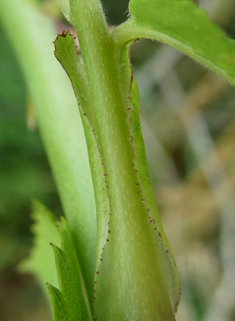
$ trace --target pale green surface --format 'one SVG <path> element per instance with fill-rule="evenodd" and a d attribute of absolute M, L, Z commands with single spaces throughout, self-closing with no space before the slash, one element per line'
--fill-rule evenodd
<path fill-rule="evenodd" d="M 191 1 L 161 0 L 141 1 L 143 0 L 131 0 L 129 4 L 129 9 L 132 17 L 126 22 L 118 27 L 113 33 L 115 41 L 121 48 L 125 47 L 129 41 L 133 41 L 140 38 L 150 38 L 169 45 L 184 53 L 226 79 L 231 83 L 235 85 L 235 41 L 230 38 L 221 30 L 208 19 L 206 12 L 198 9 L 196 4 Z"/>
<path fill-rule="evenodd" d="M 57 280 L 56 269 L 54 260 L 51 249 L 49 245 L 52 242 L 57 245 L 61 244 L 58 230 L 56 226 L 56 222 L 55 218 L 43 205 L 36 201 L 34 201 L 33 206 L 33 210 L 32 217 L 34 221 L 33 225 L 32 230 L 35 236 L 34 241 L 34 246 L 30 254 L 30 259 L 26 259 L 20 266 L 20 270 L 29 271 L 37 276 L 41 282 L 42 288 L 46 293 L 46 289 L 45 285 L 47 281 L 57 286 Z"/>
<path fill-rule="evenodd" d="M 70 19 L 74 25 L 79 39 L 84 65 L 78 57 L 71 36 L 60 37 L 56 43 L 57 57 L 67 72 L 75 89 L 83 116 L 83 121 L 88 144 L 90 163 L 96 165 L 92 172 L 97 202 L 98 237 L 94 301 L 94 314 L 97 321 L 113 320 L 117 321 L 130 320 L 174 320 L 174 309 L 179 299 L 180 284 L 177 271 L 174 265 L 174 259 L 164 244 L 166 240 L 159 219 L 146 166 L 146 161 L 139 120 L 139 103 L 138 90 L 134 84 L 130 89 L 131 75 L 128 59 L 124 62 L 124 66 L 118 63 L 121 61 L 119 48 L 114 43 L 107 30 L 98 1 L 74 1 L 70 0 Z M 85 95 L 81 90 L 85 87 Z M 98 199 L 105 200 L 99 203 Z"/>
<path fill-rule="evenodd" d="M 73 91 L 66 75 L 54 57 L 53 42 L 56 36 L 51 21 L 40 14 L 33 1 L 19 0 L 0 1 L 0 20 L 15 50 L 22 68 L 36 112 L 41 134 L 49 159 L 57 185 L 66 217 L 71 228 L 85 284 L 89 296 L 90 304 L 92 301 L 93 279 L 95 264 L 96 225 L 94 196 L 83 129 Z"/>

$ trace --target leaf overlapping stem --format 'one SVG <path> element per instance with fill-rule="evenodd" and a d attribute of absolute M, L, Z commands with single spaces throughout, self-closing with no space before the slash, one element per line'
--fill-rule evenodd
<path fill-rule="evenodd" d="M 97 208 L 98 234 L 94 297 L 94 314 L 97 320 L 138 320 L 174 320 L 174 311 L 179 300 L 180 284 L 173 255 L 163 231 L 159 218 L 146 165 L 146 160 L 139 118 L 139 101 L 138 90 L 132 75 L 129 57 L 120 65 L 119 49 L 108 30 L 100 5 L 97 1 L 78 1 L 70 1 L 70 20 L 73 24 L 77 33 L 83 58 L 78 55 L 69 34 L 58 37 L 56 44 L 56 56 L 63 66 L 70 77 L 77 96 L 86 136 L 96 198 Z"/>

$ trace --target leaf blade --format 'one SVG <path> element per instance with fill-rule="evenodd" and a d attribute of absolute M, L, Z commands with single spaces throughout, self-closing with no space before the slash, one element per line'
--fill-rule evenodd
<path fill-rule="evenodd" d="M 53 321 L 70 321 L 66 311 L 65 301 L 63 296 L 60 290 L 48 283 L 46 285 L 53 308 Z"/>
<path fill-rule="evenodd" d="M 231 83 L 235 85 L 235 41 L 230 38 L 209 20 L 205 12 L 198 8 L 194 2 L 185 0 L 181 1 L 171 0 L 155 0 L 144 3 L 139 0 L 131 0 L 129 4 L 129 9 L 132 16 L 128 21 L 114 30 L 113 35 L 116 42 L 121 47 L 125 46 L 128 41 L 133 41 L 139 38 L 149 38 L 167 44 L 184 53 L 226 79 Z"/>

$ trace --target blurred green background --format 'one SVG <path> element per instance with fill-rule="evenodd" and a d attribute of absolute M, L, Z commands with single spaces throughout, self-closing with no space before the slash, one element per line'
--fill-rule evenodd
<path fill-rule="evenodd" d="M 169 47 L 146 40 L 142 40 L 132 45 L 132 59 L 134 74 L 139 85 L 141 97 L 141 119 L 150 173 L 157 202 L 164 227 L 175 254 L 182 281 L 182 299 L 177 316 L 177 321 L 235 321 L 235 135 L 235 89 L 222 79 Z M 48 207 L 55 215 L 63 214 L 57 191 L 39 135 L 33 107 L 30 101 L 22 74 L 11 46 L 0 25 L 0 321 L 23 321 L 51 320 L 51 312 L 37 281 L 32 275 L 19 273 L 16 265 L 28 255 L 33 243 L 33 236 L 30 230 L 32 222 L 30 215 L 32 199 L 36 198 Z M 235 0 L 197 0 L 200 7 L 207 11 L 210 18 L 231 36 L 235 39 Z M 102 0 L 110 26 L 118 24 L 126 19 L 128 0 Z M 59 11 L 55 0 L 41 0 L 41 11 L 50 16 L 55 22 L 55 27 L 62 30 L 66 23 Z"/>

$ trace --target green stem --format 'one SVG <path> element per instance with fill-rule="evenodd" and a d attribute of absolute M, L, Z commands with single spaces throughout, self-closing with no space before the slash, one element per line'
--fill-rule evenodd
<path fill-rule="evenodd" d="M 98 1 L 90 0 L 92 1 L 77 1 L 74 12 L 72 3 L 71 6 L 71 13 L 70 18 L 77 32 L 89 85 L 93 111 L 95 118 L 96 126 L 95 130 L 101 144 L 100 149 L 105 160 L 105 172 L 108 176 L 109 186 L 116 192 L 113 201 L 118 203 L 122 202 L 126 193 L 133 192 L 133 184 L 137 183 L 133 174 L 131 146 L 130 141 L 130 133 L 127 121 L 127 112 L 125 109 L 127 102 L 123 100 L 123 95 L 121 95 L 119 87 L 119 80 L 117 77 L 117 65 L 115 59 L 114 45 L 106 24 Z M 123 186 L 119 189 L 118 186 Z M 123 189 L 125 185 L 125 192 Z M 120 182 L 117 187 L 118 181 Z"/>
<path fill-rule="evenodd" d="M 121 81 L 118 71 L 120 67 L 116 55 L 116 48 L 113 39 L 109 33 L 99 2 L 92 0 L 80 1 L 70 0 L 70 19 L 74 26 L 78 36 L 88 83 L 94 120 L 92 127 L 101 159 L 100 166 L 103 166 L 104 171 L 99 183 L 103 185 L 108 199 L 107 226 L 102 225 L 97 228 L 106 231 L 106 238 L 103 247 L 103 252 L 98 249 L 98 259 L 103 262 L 97 265 L 95 284 L 95 314 L 98 320 L 124 320 L 129 315 L 128 320 L 139 318 L 143 320 L 174 320 L 173 310 L 171 305 L 163 269 L 164 264 L 158 258 L 165 255 L 165 250 L 162 245 L 158 245 L 161 241 L 154 227 L 151 223 L 148 205 L 143 197 L 142 188 L 138 174 L 138 165 L 133 154 L 133 138 L 131 134 L 132 118 L 131 114 L 133 107 L 129 101 L 130 97 L 127 97 L 132 89 L 132 82 L 125 92 L 121 92 Z M 96 175 L 97 169 L 92 168 L 94 187 L 98 190 Z M 144 179 L 146 183 L 145 189 L 150 190 L 151 184 L 148 175 Z M 132 294 L 128 299 L 128 308 L 126 295 L 131 288 Z M 98 238 L 102 234 L 98 229 Z M 99 223 L 99 208 L 97 208 L 98 218 Z M 145 162 L 145 157 L 140 161 Z M 108 285 L 112 288 L 111 293 Z"/>

